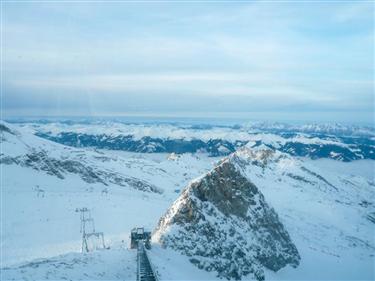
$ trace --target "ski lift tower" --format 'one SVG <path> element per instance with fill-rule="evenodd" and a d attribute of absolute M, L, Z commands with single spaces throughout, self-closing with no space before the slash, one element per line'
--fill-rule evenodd
<path fill-rule="evenodd" d="M 102 248 L 105 249 L 104 236 L 103 232 L 96 232 L 95 229 L 94 219 L 91 217 L 91 213 L 89 209 L 85 208 L 77 208 L 75 211 L 80 213 L 80 218 L 81 222 L 80 229 L 80 233 L 82 233 L 82 244 L 81 248 L 82 252 L 89 252 L 88 240 L 92 237 L 94 237 L 98 239 L 101 239 Z M 89 228 L 91 225 L 91 231 L 87 233 L 86 229 L 87 225 Z"/>

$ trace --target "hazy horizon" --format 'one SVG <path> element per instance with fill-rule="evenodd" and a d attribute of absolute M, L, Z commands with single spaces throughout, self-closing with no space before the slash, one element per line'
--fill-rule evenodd
<path fill-rule="evenodd" d="M 2 2 L 2 117 L 7 118 L 14 116 L 94 116 L 150 115 L 207 118 L 242 118 L 273 121 L 333 122 L 374 124 L 374 3 L 362 1 L 328 2 L 174 2 L 116 2 L 74 3 Z"/>
<path fill-rule="evenodd" d="M 139 114 L 135 113 L 133 114 L 111 115 L 95 115 L 97 116 L 88 115 L 18 115 L 6 116 L 2 118 L 4 121 L 17 123 L 22 122 L 39 122 L 43 121 L 52 122 L 71 122 L 75 123 L 88 122 L 107 122 L 134 123 L 142 124 L 143 123 L 163 123 L 170 124 L 174 123 L 179 124 L 179 123 L 183 124 L 222 125 L 227 126 L 262 123 L 269 124 L 305 125 L 315 124 L 320 125 L 328 124 L 332 125 L 336 124 L 352 126 L 358 126 L 369 127 L 375 129 L 375 125 L 374 122 L 365 122 L 346 120 L 342 120 L 338 121 L 314 118 L 316 119 L 304 119 L 292 118 L 289 115 L 285 117 L 278 115 L 273 118 L 263 118 L 267 113 L 263 113 L 261 116 L 248 114 L 249 115 L 234 115 L 228 114 L 214 115 L 202 115 L 166 114 L 157 114 L 151 113 L 147 114 L 141 113 Z"/>

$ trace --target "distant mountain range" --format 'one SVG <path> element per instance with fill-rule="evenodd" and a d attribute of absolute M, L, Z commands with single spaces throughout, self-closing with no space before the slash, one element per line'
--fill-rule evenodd
<path fill-rule="evenodd" d="M 43 122 L 22 123 L 23 126 L 29 129 L 38 136 L 66 145 L 76 147 L 91 147 L 101 149 L 118 150 L 135 152 L 158 153 L 191 153 L 202 152 L 214 156 L 225 156 L 236 151 L 240 147 L 246 144 L 256 147 L 263 145 L 286 153 L 293 156 L 308 157 L 312 159 L 327 158 L 343 161 L 349 161 L 361 159 L 375 159 L 375 130 L 369 127 L 347 126 L 336 124 L 310 125 L 290 125 L 278 123 L 256 123 L 248 125 L 218 126 L 199 124 L 190 125 L 182 124 L 128 124 L 116 122 L 51 122 L 41 121 Z"/>

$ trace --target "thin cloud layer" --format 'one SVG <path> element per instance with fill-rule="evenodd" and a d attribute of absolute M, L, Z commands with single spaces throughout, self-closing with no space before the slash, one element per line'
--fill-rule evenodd
<path fill-rule="evenodd" d="M 268 112 L 277 119 L 292 111 L 312 116 L 317 112 L 324 111 L 330 120 L 342 121 L 342 112 L 361 112 L 350 121 L 371 122 L 373 117 L 374 100 L 373 65 L 374 48 L 373 3 L 365 2 L 335 3 L 277 3 L 273 2 L 231 3 L 124 3 L 35 3 L 3 3 L 3 112 L 7 115 L 33 114 L 38 115 L 67 113 L 77 115 L 81 113 L 103 115 L 150 112 L 166 114 L 173 112 L 183 112 L 192 116 L 208 112 Z"/>

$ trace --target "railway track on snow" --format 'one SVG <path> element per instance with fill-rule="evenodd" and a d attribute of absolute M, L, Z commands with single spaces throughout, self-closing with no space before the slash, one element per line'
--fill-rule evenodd
<path fill-rule="evenodd" d="M 151 264 L 149 259 L 145 248 L 144 243 L 140 242 L 139 244 L 138 242 L 137 255 L 137 281 L 158 281 L 158 279 Z"/>

